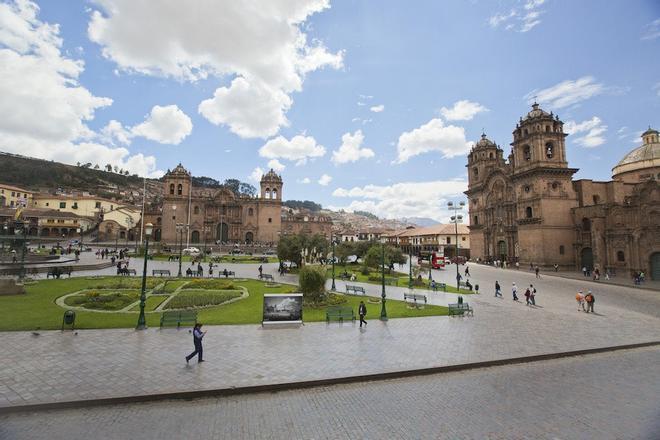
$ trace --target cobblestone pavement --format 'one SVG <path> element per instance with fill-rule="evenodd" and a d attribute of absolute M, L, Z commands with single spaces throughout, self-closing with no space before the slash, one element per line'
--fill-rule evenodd
<path fill-rule="evenodd" d="M 280 392 L 228 397 L 122 405 L 13 414 L 0 416 L 0 440 L 44 439 L 55 440 L 96 438 L 109 440 L 178 438 L 221 439 L 595 439 L 603 440 L 616 439 L 656 440 L 660 430 L 660 349 L 656 347 L 611 353 L 410 378 Z"/>

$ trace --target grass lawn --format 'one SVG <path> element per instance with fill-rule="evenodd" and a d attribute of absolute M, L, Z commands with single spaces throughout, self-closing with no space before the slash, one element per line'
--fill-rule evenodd
<path fill-rule="evenodd" d="M 335 280 L 340 279 L 339 276 L 345 271 L 356 276 L 356 282 L 360 282 L 381 285 L 381 272 L 371 271 L 369 275 L 363 275 L 361 272 L 361 266 L 358 265 L 346 266 L 335 265 Z M 387 283 L 388 279 L 397 278 L 397 282 L 396 286 L 401 287 L 408 287 L 409 281 L 409 274 L 400 272 L 392 272 L 392 274 L 385 274 L 386 282 Z M 460 291 L 451 285 L 447 284 L 446 288 L 446 292 L 450 293 L 473 294 L 475 291 L 460 289 Z M 430 290 L 429 284 L 430 283 L 427 277 L 423 277 L 422 280 L 423 286 L 413 286 L 413 288 L 424 289 Z M 330 266 L 327 271 L 329 279 L 332 275 L 332 269 Z M 379 280 L 369 280 L 370 277 L 377 277 Z"/>
<path fill-rule="evenodd" d="M 62 295 L 86 289 L 95 289 L 105 285 L 115 289 L 121 277 L 111 277 L 88 279 L 81 276 L 68 279 L 41 280 L 26 287 L 27 293 L 23 295 L 0 296 L 0 309 L 3 313 L 0 322 L 0 331 L 47 329 L 57 329 L 61 328 L 64 309 L 55 304 L 55 300 Z M 263 282 L 255 280 L 233 281 L 236 286 L 242 286 L 248 289 L 249 297 L 227 304 L 198 310 L 198 321 L 211 325 L 228 324 L 257 324 L 261 322 L 264 293 L 287 293 L 299 291 L 297 286 L 283 284 L 275 288 L 266 286 Z M 134 328 L 137 322 L 138 313 L 103 313 L 91 311 L 76 311 L 76 328 Z M 439 306 L 428 306 L 423 309 L 408 309 L 403 301 L 388 300 L 386 304 L 389 318 L 437 315 L 447 315 L 447 309 Z M 304 321 L 325 321 L 325 306 L 317 309 L 304 307 Z M 146 315 L 148 327 L 159 327 L 161 312 L 151 312 Z M 164 299 L 164 295 L 147 298 L 146 311 L 153 311 Z M 367 304 L 368 318 L 373 319 L 380 315 L 380 304 Z M 347 296 L 347 304 L 356 309 L 360 300 L 366 297 Z M 158 278 L 148 278 L 148 281 L 161 282 Z M 129 279 L 123 278 L 122 285 Z"/>
<path fill-rule="evenodd" d="M 160 295 L 156 296 L 151 296 L 147 297 L 145 304 L 145 311 L 152 311 L 156 309 L 162 302 L 168 298 L 168 295 Z M 133 311 L 139 311 L 139 303 L 130 309 Z"/>
<path fill-rule="evenodd" d="M 249 256 L 247 255 L 221 255 L 219 257 L 222 263 L 244 263 L 263 264 L 261 260 L 262 256 L 258 255 Z M 168 255 L 153 255 L 153 261 L 168 261 L 169 257 Z M 218 257 L 216 254 L 212 256 L 207 256 L 202 258 L 201 261 L 207 263 Z M 189 255 L 182 255 L 182 262 L 191 262 L 193 257 Z M 276 263 L 280 260 L 273 256 L 267 256 L 268 263 Z M 135 255 L 131 254 L 131 258 L 143 258 L 139 255 Z M 178 253 L 174 256 L 178 257 Z M 205 271 L 208 267 L 204 267 Z"/>

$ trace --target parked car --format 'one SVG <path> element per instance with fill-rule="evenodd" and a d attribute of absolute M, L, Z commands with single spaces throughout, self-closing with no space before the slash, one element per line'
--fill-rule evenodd
<path fill-rule="evenodd" d="M 188 255 L 195 255 L 200 254 L 200 250 L 198 248 L 194 247 L 189 247 L 182 250 L 183 254 Z"/>

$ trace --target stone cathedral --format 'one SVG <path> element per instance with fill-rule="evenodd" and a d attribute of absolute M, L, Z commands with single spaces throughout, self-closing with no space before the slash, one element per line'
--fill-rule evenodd
<path fill-rule="evenodd" d="M 473 259 L 519 261 L 522 266 L 532 264 L 547 268 L 556 264 L 563 269 L 596 268 L 625 276 L 643 270 L 649 278 L 660 279 L 660 147 L 657 131 L 650 128 L 642 135 L 642 145 L 625 155 L 614 169 L 612 181 L 572 180 L 578 169 L 568 167 L 563 123 L 558 116 L 543 110 L 535 102 L 530 112 L 519 120 L 514 130 L 510 154 L 505 159 L 502 148 L 483 135 L 468 155 L 468 189 L 465 193 L 469 200 L 471 255 Z"/>

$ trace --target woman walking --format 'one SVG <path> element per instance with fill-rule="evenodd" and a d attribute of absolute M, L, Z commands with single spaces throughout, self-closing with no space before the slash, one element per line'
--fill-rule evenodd
<path fill-rule="evenodd" d="M 186 358 L 186 362 L 189 363 L 190 359 L 194 357 L 197 353 L 198 358 L 198 362 L 204 362 L 203 357 L 203 353 L 202 340 L 206 333 L 201 331 L 202 323 L 196 323 L 193 329 L 193 338 L 194 346 L 195 350 L 190 354 Z"/>
<path fill-rule="evenodd" d="M 496 279 L 495 286 L 495 297 L 502 297 L 501 288 L 499 283 Z"/>
<path fill-rule="evenodd" d="M 517 288 L 515 282 L 513 282 L 512 285 L 512 291 L 513 299 L 514 301 L 518 301 L 517 292 Z"/>

